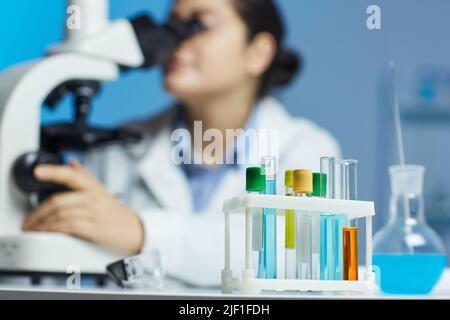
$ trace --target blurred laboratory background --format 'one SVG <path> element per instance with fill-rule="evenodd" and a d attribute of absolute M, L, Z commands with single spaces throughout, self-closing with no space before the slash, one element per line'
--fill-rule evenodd
<path fill-rule="evenodd" d="M 330 131 L 340 141 L 345 157 L 359 159 L 359 199 L 376 201 L 377 216 L 375 220 L 375 229 L 381 228 L 388 217 L 388 204 L 390 192 L 388 167 L 398 162 L 389 87 L 388 61 L 396 61 L 399 98 L 402 114 L 407 163 L 426 165 L 427 170 L 425 186 L 426 212 L 429 223 L 440 233 L 448 249 L 450 245 L 450 170 L 446 167 L 450 154 L 450 40 L 448 36 L 450 29 L 450 0 L 348 0 L 344 1 L 326 0 L 278 0 L 288 23 L 289 35 L 286 43 L 301 53 L 305 63 L 303 71 L 295 83 L 278 94 L 293 115 L 309 118 Z M 0 70 L 21 61 L 40 57 L 50 44 L 61 41 L 65 14 L 65 0 L 25 1 L 0 1 L 0 18 L 4 27 L 0 30 L 3 45 L 0 55 Z M 159 70 L 134 72 L 124 75 L 119 82 L 104 85 L 102 93 L 95 105 L 91 120 L 96 124 L 109 126 L 152 115 L 169 105 L 171 100 L 161 86 Z M 162 21 L 170 6 L 170 0 L 111 0 L 111 18 L 128 17 L 145 10 Z M 71 105 L 67 103 L 56 110 L 43 109 L 42 122 L 49 123 L 71 118 Z M 366 10 L 369 5 L 378 5 L 381 9 L 382 30 L 369 30 L 366 25 L 367 15 Z"/>

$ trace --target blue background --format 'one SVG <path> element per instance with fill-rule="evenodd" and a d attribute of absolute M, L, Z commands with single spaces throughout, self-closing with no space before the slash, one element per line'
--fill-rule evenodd
<path fill-rule="evenodd" d="M 450 18 L 450 0 L 405 0 L 385 1 L 347 0 L 279 0 L 289 29 L 287 43 L 302 53 L 306 64 L 303 74 L 287 89 L 279 93 L 292 115 L 310 118 L 333 133 L 341 144 L 346 157 L 360 160 L 359 195 L 360 199 L 375 199 L 377 208 L 376 228 L 383 224 L 387 217 L 389 186 L 387 168 L 396 161 L 395 142 L 392 127 L 392 113 L 388 99 L 387 64 L 390 59 L 397 62 L 400 101 L 405 114 L 404 125 L 407 162 L 427 165 L 428 169 L 426 187 L 428 219 L 450 243 L 449 223 L 450 219 L 450 176 L 446 159 L 450 157 L 448 145 L 450 134 L 450 101 L 431 102 L 425 105 L 418 94 L 418 73 L 424 67 L 432 67 L 445 73 L 450 69 Z M 61 40 L 63 36 L 65 0 L 26 0 L 18 1 L 0 0 L 0 27 L 2 46 L 0 53 L 0 70 L 24 60 L 40 58 L 48 46 Z M 92 115 L 92 123 L 110 126 L 154 114 L 169 104 L 170 99 L 162 89 L 159 70 L 129 73 L 115 83 L 105 84 Z M 110 0 L 112 19 L 127 17 L 141 11 L 147 11 L 162 20 L 170 5 L 170 0 Z M 382 12 L 382 30 L 371 31 L 366 28 L 366 9 L 371 4 L 380 5 Z M 71 118 L 70 106 L 67 102 L 55 111 L 43 110 L 43 123 Z M 448 80 L 445 90 L 450 89 L 450 80 Z"/>

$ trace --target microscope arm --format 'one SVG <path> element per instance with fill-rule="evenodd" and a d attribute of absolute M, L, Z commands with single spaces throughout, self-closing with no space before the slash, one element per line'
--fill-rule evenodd
<path fill-rule="evenodd" d="M 143 54 L 134 29 L 132 25 L 128 20 L 120 19 L 109 24 L 100 31 L 92 35 L 76 40 L 67 40 L 61 44 L 51 48 L 47 53 L 51 55 L 67 53 L 76 53 L 110 62 L 128 68 L 137 68 L 144 64 L 145 59 Z"/>
<path fill-rule="evenodd" d="M 0 234 L 20 232 L 21 222 L 27 209 L 25 200 L 21 194 L 16 188 L 11 172 L 15 160 L 25 153 L 32 151 L 39 150 L 40 122 L 40 114 L 41 106 L 48 93 L 61 83 L 74 79 L 84 79 L 105 82 L 117 80 L 120 71 L 116 64 L 91 57 L 72 53 L 55 55 L 39 61 L 27 64 L 14 68 L 0 76 Z"/>
<path fill-rule="evenodd" d="M 79 54 L 98 59 L 114 63 L 124 67 L 135 68 L 141 66 L 144 62 L 144 57 L 134 29 L 131 23 L 125 19 L 119 19 L 114 21 L 110 21 L 109 16 L 109 0 L 67 0 L 67 13 L 65 29 L 65 40 L 60 44 L 51 47 L 48 53 L 49 55 L 69 53 Z M 71 23 L 72 20 L 77 23 Z"/>

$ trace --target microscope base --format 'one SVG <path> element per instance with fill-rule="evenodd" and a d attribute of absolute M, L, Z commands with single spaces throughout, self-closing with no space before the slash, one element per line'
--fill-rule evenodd
<path fill-rule="evenodd" d="M 90 243 L 66 235 L 54 233 L 23 233 L 18 235 L 6 236 L 0 236 L 0 273 L 26 273 L 33 274 L 37 273 L 50 274 L 72 274 L 79 271 L 81 274 L 100 275 L 106 275 L 106 265 L 124 258 L 124 255 L 103 249 Z"/>

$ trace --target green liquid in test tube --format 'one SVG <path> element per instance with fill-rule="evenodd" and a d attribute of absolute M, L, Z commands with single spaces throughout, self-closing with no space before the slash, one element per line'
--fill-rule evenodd
<path fill-rule="evenodd" d="M 276 223 L 277 218 L 276 209 L 270 208 L 263 208 L 263 232 L 264 254 L 264 264 L 265 270 L 264 278 L 269 279 L 277 279 L 277 264 Z M 266 187 L 265 194 L 270 195 L 276 195 L 276 157 L 263 157 L 261 165 L 262 167 L 262 172 L 265 176 L 266 180 Z"/>

